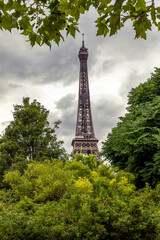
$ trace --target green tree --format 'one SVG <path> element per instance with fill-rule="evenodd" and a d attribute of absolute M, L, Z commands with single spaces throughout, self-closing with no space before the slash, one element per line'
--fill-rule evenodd
<path fill-rule="evenodd" d="M 110 160 L 113 165 L 125 170 L 125 171 L 132 172 L 135 176 L 136 187 L 143 187 L 147 181 L 154 188 L 160 181 L 160 69 L 157 68 L 154 73 L 148 81 L 131 90 L 129 94 L 129 99 L 128 103 L 129 105 L 127 109 L 128 111 L 125 117 L 121 117 L 120 120 L 121 120 L 108 136 L 107 140 L 103 144 L 103 154 L 106 159 Z"/>
<path fill-rule="evenodd" d="M 50 46 L 52 41 L 56 42 L 58 44 L 63 37 L 62 33 L 64 29 L 67 35 L 69 34 L 75 37 L 76 31 L 79 31 L 77 26 L 81 14 L 84 14 L 91 6 L 97 11 L 98 15 L 96 22 L 97 31 L 97 35 L 102 35 L 106 36 L 108 34 L 113 35 L 124 26 L 125 22 L 131 20 L 136 34 L 135 37 L 138 38 L 140 37 L 146 39 L 146 32 L 152 28 L 152 25 L 160 30 L 160 7 L 155 4 L 155 0 L 148 1 L 146 0 L 118 0 L 114 1 L 110 0 L 105 1 L 103 0 L 91 0 L 87 1 L 83 0 L 79 1 L 75 0 L 35 0 L 31 1 L 25 0 L 0 0 L 0 29 L 4 29 L 10 31 L 15 28 L 19 30 L 21 34 L 27 36 L 32 46 L 36 44 L 41 45 L 46 44 Z"/>
<path fill-rule="evenodd" d="M 58 126 L 59 122 L 55 123 L 54 128 L 50 128 L 48 120 L 47 120 L 49 112 L 40 103 L 35 100 L 30 103 L 28 98 L 23 98 L 23 101 L 21 105 L 14 105 L 13 119 L 14 118 L 6 128 L 0 140 L 0 170 L 1 176 L 5 169 L 6 170 L 17 168 L 23 170 L 27 163 L 32 160 L 39 161 L 53 158 L 60 159 L 65 159 L 65 151 L 62 145 L 63 141 L 58 141 L 55 131 Z"/>

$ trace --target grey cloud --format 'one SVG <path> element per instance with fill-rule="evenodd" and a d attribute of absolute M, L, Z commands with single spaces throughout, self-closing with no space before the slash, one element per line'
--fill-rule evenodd
<path fill-rule="evenodd" d="M 18 52 L 17 55 L 16 55 L 6 49 L 0 48 L 0 70 L 1 74 L 0 77 L 1 79 L 8 78 L 13 78 L 17 77 L 23 81 L 26 77 L 29 78 L 31 73 L 30 72 L 30 67 L 31 63 L 30 63 L 29 59 L 26 58 L 18 55 Z"/>
<path fill-rule="evenodd" d="M 62 109 L 60 110 L 68 111 L 68 108 L 69 110 L 71 106 L 73 107 L 75 103 L 75 101 L 76 95 L 74 94 L 69 94 L 65 96 L 59 100 L 60 101 L 55 102 L 57 109 Z"/>
<path fill-rule="evenodd" d="M 123 98 L 127 100 L 127 97 L 132 88 L 134 88 L 138 86 L 139 84 L 144 82 L 147 81 L 147 80 L 150 76 L 148 72 L 144 71 L 143 74 L 138 72 L 138 71 L 135 70 L 137 69 L 134 69 L 130 71 L 129 72 L 125 78 L 123 84 L 121 86 L 119 93 Z"/>
<path fill-rule="evenodd" d="M 118 121 L 120 116 L 124 115 L 125 109 L 125 108 L 124 104 L 120 104 L 107 99 L 102 99 L 95 103 L 94 102 L 93 109 L 93 117 L 95 129 L 95 133 L 98 138 L 99 138 L 100 142 L 105 139 L 106 139 L 107 135 L 111 130 L 114 126 L 115 127 Z"/>
<path fill-rule="evenodd" d="M 106 72 L 107 71 L 111 72 L 112 69 L 115 64 L 115 60 L 114 62 L 113 59 L 111 60 L 107 60 L 103 62 L 102 67 L 102 72 Z"/>
<path fill-rule="evenodd" d="M 64 45 L 58 49 L 54 49 L 49 53 L 47 53 L 43 60 L 40 64 L 41 65 L 44 72 L 43 77 L 37 81 L 43 84 L 59 82 L 60 81 L 63 86 L 69 85 L 73 83 L 78 76 L 77 69 L 78 58 L 77 57 L 77 50 L 76 52 L 74 41 L 71 48 L 68 44 Z"/>
<path fill-rule="evenodd" d="M 46 84 L 55 83 L 60 81 L 62 85 L 69 85 L 73 83 L 78 76 L 77 71 L 77 66 L 78 60 L 77 53 L 74 40 L 72 38 L 72 44 L 68 43 L 64 44 L 60 48 L 53 46 L 53 48 L 50 52 L 49 49 L 44 49 L 39 51 L 35 48 L 29 50 L 27 45 L 23 51 L 14 51 L 9 47 L 2 44 L 0 47 L 0 70 L 1 72 L 0 79 L 11 79 L 7 81 L 15 80 L 15 79 L 19 80 L 32 83 L 39 84 Z M 9 45 L 14 43 L 9 41 L 8 44 Z M 16 38 L 15 40 L 15 47 L 16 45 Z"/>
<path fill-rule="evenodd" d="M 61 132 L 63 135 L 67 135 L 71 133 L 70 132 L 75 130 L 73 126 L 75 126 L 76 120 L 77 102 L 74 94 L 69 94 L 65 96 L 57 102 L 56 101 L 56 106 L 58 111 L 61 111 L 61 116 L 62 126 L 63 128 Z"/>
<path fill-rule="evenodd" d="M 65 146 L 69 154 L 72 151 L 71 144 L 72 139 L 74 138 L 76 123 L 76 117 L 77 105 L 77 101 L 74 94 L 68 94 L 55 103 L 56 105 L 56 114 L 52 113 L 50 115 L 50 120 L 53 119 L 58 120 L 54 118 L 56 117 L 54 116 L 60 116 L 60 120 L 63 122 L 60 125 L 60 127 L 57 132 L 59 139 L 63 139 L 65 142 Z"/>

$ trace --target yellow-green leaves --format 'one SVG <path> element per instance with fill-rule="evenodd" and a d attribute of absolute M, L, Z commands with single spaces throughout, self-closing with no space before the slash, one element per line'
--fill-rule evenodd
<path fill-rule="evenodd" d="M 144 0 L 137 0 L 137 3 L 135 5 L 135 10 L 138 11 L 146 11 L 147 9 L 146 5 L 146 1 Z"/>
<path fill-rule="evenodd" d="M 95 168 L 88 176 L 83 174 L 83 169 L 95 166 L 95 162 L 92 154 L 90 159 L 80 154 L 75 157 L 80 161 L 74 160 L 70 161 L 65 165 L 57 160 L 38 163 L 34 162 L 28 164 L 26 171 L 22 174 L 17 171 L 8 172 L 5 176 L 5 181 L 11 184 L 6 189 L 0 190 L 0 239 L 5 240 L 24 239 L 22 240 L 38 239 L 53 240 L 66 239 L 90 239 L 99 240 L 103 239 L 112 240 L 122 239 L 126 240 L 141 239 L 159 239 L 160 221 L 159 201 L 160 191 L 160 185 L 153 191 L 148 185 L 142 191 L 137 191 L 132 183 L 133 179 L 133 175 L 113 168 L 104 164 Z M 78 169 L 79 175 L 78 178 L 72 173 Z"/>
<path fill-rule="evenodd" d="M 12 172 L 8 172 L 4 177 L 4 180 L 2 180 L 6 183 L 7 183 L 12 186 L 17 185 L 20 179 L 21 179 L 21 175 L 19 171 L 17 170 L 16 170 Z"/>
<path fill-rule="evenodd" d="M 82 178 L 80 177 L 79 179 L 75 181 L 75 186 L 78 192 L 78 193 L 83 194 L 91 194 L 93 190 L 93 186 L 90 181 L 86 178 Z"/>

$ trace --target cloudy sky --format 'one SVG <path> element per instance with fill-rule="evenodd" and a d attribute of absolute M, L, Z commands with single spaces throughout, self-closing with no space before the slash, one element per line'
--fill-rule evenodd
<path fill-rule="evenodd" d="M 20 104 L 23 97 L 30 97 L 31 100 L 36 99 L 50 111 L 49 121 L 53 122 L 59 119 L 62 121 L 60 128 L 57 133 L 59 138 L 64 141 L 64 146 L 69 153 L 72 151 L 71 142 L 75 135 L 76 119 L 78 100 L 79 64 L 78 53 L 81 46 L 81 33 L 85 34 L 85 45 L 89 50 L 88 67 L 89 81 L 93 120 L 96 136 L 99 140 L 99 147 L 101 147 L 101 142 L 105 140 L 108 134 L 118 121 L 118 117 L 124 116 L 127 103 L 127 96 L 129 91 L 140 83 L 146 81 L 154 70 L 154 67 L 160 67 L 160 33 L 153 31 L 149 33 L 147 41 L 140 39 L 134 41 L 134 33 L 130 25 L 127 26 L 116 35 L 112 37 L 96 37 L 96 29 L 94 21 L 96 18 L 96 14 L 92 9 L 89 13 L 81 17 L 79 28 L 81 32 L 74 40 L 72 37 L 67 37 L 65 42 L 61 42 L 60 47 L 53 44 L 51 51 L 47 46 L 40 47 L 36 46 L 32 48 L 25 38 L 15 31 L 11 34 L 7 32 L 0 32 L 0 131 L 2 132 L 12 119 L 13 104 Z"/>

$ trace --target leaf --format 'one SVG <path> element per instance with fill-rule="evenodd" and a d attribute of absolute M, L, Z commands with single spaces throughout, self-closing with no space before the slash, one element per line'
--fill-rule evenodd
<path fill-rule="evenodd" d="M 155 23 L 156 19 L 155 10 L 153 7 L 151 10 L 151 17 L 153 22 Z"/>
<path fill-rule="evenodd" d="M 30 42 L 32 47 L 35 45 L 36 39 L 36 34 L 31 33 L 29 37 Z"/>
<path fill-rule="evenodd" d="M 98 28 L 97 32 L 97 36 L 102 35 L 106 36 L 109 31 L 108 27 L 107 26 L 104 21 L 103 22 L 99 22 L 96 26 Z"/>
<path fill-rule="evenodd" d="M 69 4 L 67 0 L 61 0 L 59 3 L 58 10 L 62 12 L 66 12 L 64 13 L 68 14 L 69 8 Z"/>
<path fill-rule="evenodd" d="M 156 9 L 159 14 L 160 12 L 160 7 L 157 7 Z"/>
<path fill-rule="evenodd" d="M 2 16 L 1 19 L 1 23 L 2 25 L 0 26 L 6 30 L 10 31 L 11 33 L 12 25 L 12 20 L 13 20 L 11 16 L 7 14 L 6 14 Z"/>
<path fill-rule="evenodd" d="M 114 5 L 114 11 L 116 11 L 120 9 L 121 9 L 122 5 L 125 0 L 116 0 L 115 4 Z"/>
<path fill-rule="evenodd" d="M 116 14 L 113 14 L 110 18 L 110 25 L 109 25 L 111 29 L 110 32 L 110 36 L 114 35 L 117 31 L 119 28 L 120 30 L 120 12 L 116 12 Z"/>
<path fill-rule="evenodd" d="M 147 10 L 146 5 L 146 4 L 145 0 L 138 0 L 135 6 L 135 10 L 137 11 L 141 10 L 139 11 L 145 10 L 143 11 Z"/>
<path fill-rule="evenodd" d="M 146 32 L 147 30 L 151 30 L 151 23 L 149 19 L 145 18 L 146 19 L 141 20 L 143 19 L 139 19 L 139 20 L 134 22 L 134 29 L 136 33 L 136 38 L 142 37 L 140 38 L 146 39 Z"/>
<path fill-rule="evenodd" d="M 26 16 L 22 17 L 23 18 L 19 21 L 20 29 L 21 27 L 24 31 L 27 30 L 30 25 L 30 18 L 27 16 Z"/>
<path fill-rule="evenodd" d="M 82 6 L 79 8 L 79 12 L 82 14 L 84 14 L 85 10 Z"/>
<path fill-rule="evenodd" d="M 72 25 L 70 25 L 69 30 L 70 35 L 72 35 L 75 39 L 75 27 Z"/>
<path fill-rule="evenodd" d="M 36 35 L 36 43 L 39 45 L 41 45 L 41 37 L 38 35 Z"/>

